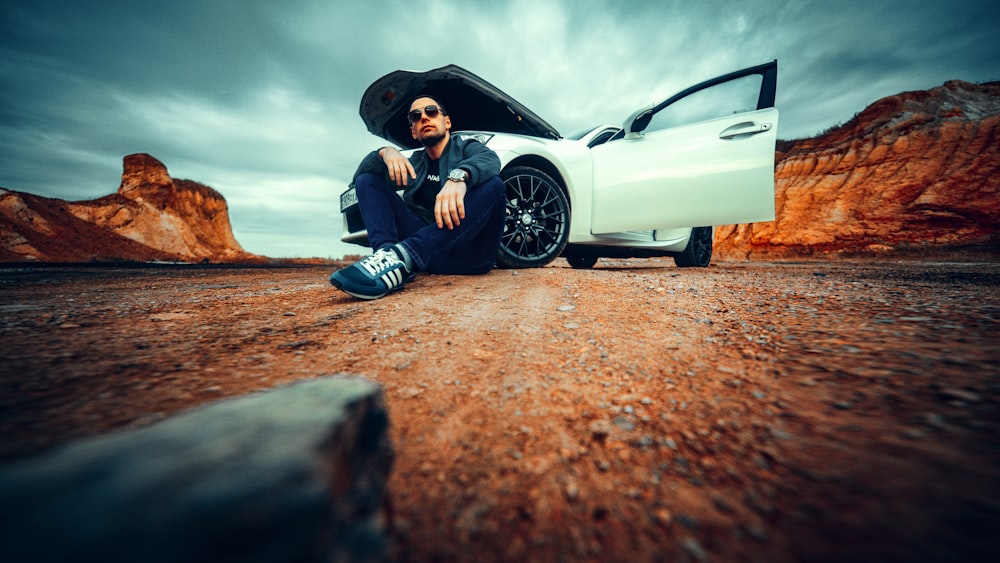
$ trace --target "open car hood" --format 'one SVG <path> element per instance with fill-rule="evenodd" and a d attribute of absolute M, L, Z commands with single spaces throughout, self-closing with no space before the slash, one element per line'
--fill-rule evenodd
<path fill-rule="evenodd" d="M 406 115 L 413 99 L 420 95 L 429 95 L 444 105 L 452 122 L 452 130 L 462 130 L 513 133 L 555 139 L 560 139 L 559 133 L 539 116 L 485 80 L 456 65 L 449 65 L 424 72 L 396 71 L 381 77 L 368 87 L 361 100 L 360 115 L 370 132 L 401 147 L 416 148 L 420 146 L 412 137 Z"/>

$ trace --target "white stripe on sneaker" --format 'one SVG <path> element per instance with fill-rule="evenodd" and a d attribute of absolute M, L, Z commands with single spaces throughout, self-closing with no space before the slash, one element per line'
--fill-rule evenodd
<path fill-rule="evenodd" d="M 392 289 L 398 285 L 399 285 L 403 278 L 402 272 L 398 269 L 389 272 L 383 275 L 381 279 L 387 285 L 389 289 Z"/>

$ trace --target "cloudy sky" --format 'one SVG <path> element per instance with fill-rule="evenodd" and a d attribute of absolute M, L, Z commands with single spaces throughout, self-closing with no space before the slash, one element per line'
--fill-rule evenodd
<path fill-rule="evenodd" d="M 235 235 L 247 251 L 274 257 L 335 257 L 364 250 L 339 243 L 341 226 L 337 198 L 365 153 L 385 143 L 367 132 L 357 113 L 362 92 L 373 80 L 396 69 L 425 70 L 452 63 L 465 67 L 509 93 L 565 134 L 599 123 L 620 123 L 631 111 L 702 80 L 777 58 L 779 62 L 777 105 L 781 112 L 780 139 L 807 137 L 845 121 L 877 99 L 904 91 L 931 88 L 951 79 L 981 82 L 1000 80 L 1000 16 L 994 0 L 648 1 L 513 0 L 509 1 L 433 0 L 424 1 L 250 0 L 4 0 L 0 14 L 0 187 L 75 201 L 103 196 L 117 190 L 124 155 L 145 151 L 164 162 L 173 177 L 198 181 L 219 190 L 228 200 Z"/>

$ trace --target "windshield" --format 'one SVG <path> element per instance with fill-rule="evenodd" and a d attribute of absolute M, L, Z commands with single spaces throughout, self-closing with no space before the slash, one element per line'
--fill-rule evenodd
<path fill-rule="evenodd" d="M 569 135 L 565 138 L 572 140 L 579 140 L 599 127 L 589 127 Z"/>

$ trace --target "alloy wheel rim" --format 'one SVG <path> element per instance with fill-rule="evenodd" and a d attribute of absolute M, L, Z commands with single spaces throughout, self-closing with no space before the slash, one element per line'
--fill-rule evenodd
<path fill-rule="evenodd" d="M 540 178 L 525 173 L 505 179 L 505 186 L 507 198 L 505 223 L 501 244 L 510 255 L 529 260 L 545 257 L 558 250 L 563 236 L 566 231 L 566 209 L 563 198 L 555 191 L 559 189 Z"/>
<path fill-rule="evenodd" d="M 698 264 L 706 264 L 710 258 L 712 246 L 711 229 L 704 227 L 698 227 L 695 236 L 695 256 Z"/>

